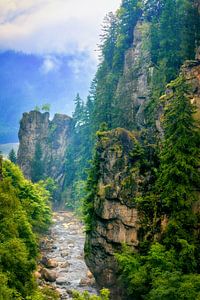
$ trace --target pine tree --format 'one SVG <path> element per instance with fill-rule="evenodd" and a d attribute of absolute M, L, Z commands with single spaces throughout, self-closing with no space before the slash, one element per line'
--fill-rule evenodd
<path fill-rule="evenodd" d="M 142 2 L 138 0 L 123 0 L 120 8 L 117 13 L 118 19 L 118 30 L 116 46 L 116 50 L 113 64 L 115 72 L 117 71 L 118 72 L 122 71 L 124 60 L 125 55 L 125 51 L 132 45 L 134 37 L 133 35 L 133 31 L 136 24 L 138 20 L 142 13 Z"/>
<path fill-rule="evenodd" d="M 31 179 L 33 182 L 37 182 L 43 179 L 44 177 L 44 163 L 42 157 L 42 151 L 41 147 L 39 143 L 36 143 L 35 149 L 35 153 L 33 159 L 31 163 Z"/>
<path fill-rule="evenodd" d="M 83 113 L 84 108 L 83 101 L 80 97 L 79 93 L 77 93 L 76 98 L 74 100 L 75 106 L 75 110 L 73 114 L 73 122 L 76 129 L 77 131 L 79 127 L 80 127 L 82 123 Z"/>
<path fill-rule="evenodd" d="M 102 34 L 100 35 L 100 39 L 101 43 L 99 47 L 101 51 L 101 53 L 100 57 L 102 61 L 106 62 L 109 68 L 112 68 L 113 57 L 114 55 L 116 45 L 117 37 L 117 32 L 118 20 L 116 16 L 116 15 L 111 12 L 104 18 L 104 20 L 102 28 Z"/>
<path fill-rule="evenodd" d="M 8 156 L 9 160 L 15 164 L 16 164 L 17 160 L 16 154 L 14 149 L 12 147 L 11 151 L 10 151 Z"/>
<path fill-rule="evenodd" d="M 199 183 L 199 173 L 198 169 L 199 163 L 199 148 L 200 142 L 198 129 L 195 124 L 193 116 L 194 112 L 194 108 L 187 96 L 188 90 L 189 88 L 182 77 L 180 77 L 167 86 L 174 90 L 174 97 L 170 100 L 165 109 L 163 126 L 164 124 L 165 139 L 163 143 L 160 155 L 160 171 L 158 183 L 158 189 L 160 193 L 160 197 L 162 201 L 162 205 L 166 208 L 166 212 L 179 211 L 183 208 L 191 207 L 193 199 L 193 192 L 197 187 Z"/>
<path fill-rule="evenodd" d="M 161 142 L 160 159 L 160 164 L 155 185 L 152 187 L 152 191 L 137 200 L 139 206 L 141 229 L 145 231 L 143 238 L 140 232 L 140 239 L 139 251 L 132 253 L 126 248 L 122 254 L 116 254 L 122 273 L 121 277 L 128 293 L 127 299 L 188 299 L 198 299 L 200 295 L 199 283 L 200 281 L 200 272 L 199 263 L 200 259 L 199 226 L 198 224 L 199 212 L 194 210 L 194 202 L 197 200 L 195 195 L 200 183 L 199 165 L 200 163 L 200 135 L 198 125 L 194 119 L 195 108 L 191 103 L 188 95 L 190 91 L 183 77 L 180 76 L 168 85 L 171 90 L 170 94 L 165 95 L 165 107 L 163 120 L 164 138 Z M 165 217 L 165 225 L 161 223 Z M 190 291 L 188 294 L 188 286 L 190 286 Z"/>

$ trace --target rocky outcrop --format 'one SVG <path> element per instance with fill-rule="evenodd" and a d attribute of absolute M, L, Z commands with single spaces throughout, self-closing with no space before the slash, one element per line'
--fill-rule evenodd
<path fill-rule="evenodd" d="M 100 161 L 99 170 L 100 175 L 97 185 L 97 190 L 94 202 L 94 214 L 95 224 L 92 230 L 87 233 L 85 248 L 85 260 L 100 287 L 107 287 L 110 289 L 114 299 L 122 299 L 121 291 L 117 283 L 117 265 L 114 254 L 121 249 L 122 244 L 126 242 L 132 249 L 138 246 L 138 216 L 134 201 L 134 197 L 140 195 L 140 189 L 143 179 L 140 174 L 137 153 L 138 143 L 133 134 L 126 130 L 119 128 L 108 132 L 104 132 L 100 135 L 96 150 Z"/>
<path fill-rule="evenodd" d="M 135 197 L 139 196 L 143 185 L 147 179 L 142 177 L 140 171 L 139 162 L 133 158 L 134 149 L 138 143 L 132 133 L 123 129 L 116 129 L 109 132 L 105 132 L 100 135 L 96 150 L 100 161 L 99 170 L 99 175 L 95 197 L 92 218 L 94 222 L 92 229 L 87 233 L 85 247 L 85 260 L 100 287 L 108 287 L 111 291 L 112 299 L 119 300 L 123 299 L 123 295 L 117 278 L 118 268 L 114 254 L 121 250 L 122 243 L 126 243 L 131 249 L 137 249 L 139 241 L 139 219 L 137 210 L 134 201 Z M 135 122 L 135 129 L 142 129 L 146 123 L 144 110 L 150 99 L 150 88 L 153 70 L 150 60 L 149 54 L 144 45 L 148 40 L 148 23 L 139 21 L 134 31 L 134 44 L 126 53 L 123 73 L 119 81 L 116 96 L 116 101 L 119 106 L 121 100 L 121 112 L 120 117 L 124 118 L 124 123 L 127 127 L 126 119 L 132 118 Z M 184 76 L 191 87 L 190 100 L 196 105 L 197 111 L 195 115 L 196 119 L 200 121 L 200 50 L 198 49 L 195 61 L 187 61 L 182 67 L 181 72 Z M 162 119 L 164 105 L 161 100 L 159 109 L 156 113 L 156 127 L 161 139 L 164 135 L 161 119 Z M 166 225 L 166 218 L 164 217 L 161 225 L 163 230 Z M 167 95 L 172 92 L 170 88 L 166 92 Z M 132 109 L 130 109 L 130 101 L 132 104 Z"/>
<path fill-rule="evenodd" d="M 129 124 L 127 124 L 127 120 L 135 121 L 135 128 L 140 129 L 145 125 L 145 118 L 144 109 L 150 99 L 150 83 L 153 72 L 153 68 L 151 62 L 149 50 L 147 46 L 149 37 L 149 23 L 139 20 L 133 32 L 134 38 L 133 46 L 126 51 L 125 55 L 124 68 L 123 73 L 119 81 L 116 94 L 116 102 L 120 109 L 121 105 L 120 117 L 124 117 L 124 127 L 129 129 Z"/>
<path fill-rule="evenodd" d="M 122 289 L 118 283 L 118 266 L 114 254 L 121 250 L 122 244 L 126 244 L 133 249 L 137 249 L 138 244 L 139 224 L 139 220 L 134 198 L 140 195 L 140 192 L 144 179 L 140 174 L 139 159 L 134 153 L 139 146 L 137 141 L 133 134 L 127 130 L 118 128 L 109 132 L 105 132 L 100 135 L 96 150 L 100 160 L 100 175 L 97 186 L 97 190 L 94 202 L 94 214 L 93 218 L 95 221 L 92 231 L 88 232 L 86 236 L 85 251 L 85 260 L 100 287 L 106 287 L 110 289 L 112 295 L 112 299 L 119 300 L 123 299 Z M 116 105 L 120 111 L 120 119 L 115 122 L 126 128 L 132 128 L 132 125 L 129 126 L 128 120 L 135 121 L 135 129 L 141 129 L 146 126 L 145 113 L 145 108 L 150 99 L 150 86 L 153 70 L 147 45 L 149 32 L 149 24 L 140 19 L 133 32 L 134 40 L 132 47 L 126 51 L 123 73 L 119 81 L 115 97 Z"/>
<path fill-rule="evenodd" d="M 187 81 L 190 85 L 191 88 L 190 95 L 191 102 L 195 105 L 196 109 L 195 117 L 199 122 L 200 118 L 200 56 L 199 59 L 192 61 L 187 61 L 183 66 L 181 71 Z"/>
<path fill-rule="evenodd" d="M 180 75 L 184 77 L 189 86 L 188 93 L 187 97 L 188 96 L 192 104 L 194 104 L 196 111 L 194 115 L 194 116 L 198 123 L 200 119 L 200 57 L 198 53 L 199 49 L 198 48 L 196 56 L 196 60 L 189 60 L 185 62 L 181 68 L 180 73 Z M 162 126 L 162 121 L 165 103 L 164 104 L 162 100 L 167 98 L 172 99 L 173 99 L 173 91 L 170 87 L 170 83 L 167 88 L 165 92 L 165 93 L 160 99 L 160 105 L 158 113 L 158 117 L 156 121 L 156 127 L 159 134 L 161 138 L 164 136 L 164 132 Z"/>
<path fill-rule="evenodd" d="M 63 171 L 66 150 L 69 143 L 71 133 L 72 129 L 72 119 L 66 115 L 59 114 L 55 114 L 55 115 L 52 121 L 49 118 L 49 112 L 42 113 L 38 111 L 32 111 L 28 113 L 24 113 L 22 118 L 20 122 L 19 139 L 20 144 L 19 145 L 18 156 L 17 161 L 24 174 L 27 178 L 31 178 L 31 164 L 33 160 L 35 153 L 36 145 L 40 146 L 42 154 L 42 159 L 44 166 L 44 177 L 51 177 L 57 181 L 61 186 L 64 179 L 64 169 Z"/>

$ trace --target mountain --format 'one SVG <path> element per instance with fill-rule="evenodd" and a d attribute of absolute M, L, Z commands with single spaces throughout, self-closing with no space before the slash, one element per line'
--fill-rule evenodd
<path fill-rule="evenodd" d="M 58 165 L 54 155 L 52 166 L 63 171 L 62 199 L 66 206 L 76 208 L 81 206 L 85 223 L 86 236 L 84 253 L 86 263 L 96 279 L 97 286 L 109 288 L 112 300 L 170 299 L 185 300 L 200 299 L 200 195 L 199 191 L 200 179 L 200 134 L 199 127 L 200 105 L 200 17 L 199 0 L 123 0 L 116 14 L 109 14 L 105 20 L 100 48 L 101 52 L 101 59 L 86 102 L 82 101 L 81 97 L 76 97 L 69 142 L 65 147 L 66 151 Z M 33 138 L 35 147 L 26 142 L 22 153 L 35 152 L 34 159 L 30 158 L 33 166 L 39 163 L 36 174 L 42 172 L 42 150 L 46 154 L 49 142 L 53 145 L 52 152 L 68 140 L 62 133 L 59 145 L 57 140 L 61 127 L 46 121 L 45 135 L 50 128 L 50 136 L 46 134 L 48 143 L 39 148 L 36 143 L 44 139 L 44 134 L 37 136 L 38 128 L 45 125 L 45 121 L 40 122 L 40 126 L 35 126 L 35 120 L 46 118 L 49 113 L 41 114 L 34 111 L 24 115 L 32 122 L 21 123 L 20 136 L 30 137 L 32 128 L 35 128 Z M 89 298 L 85 295 L 76 299 L 83 299 Z M 51 163 L 47 155 L 49 167 Z"/>
<path fill-rule="evenodd" d="M 78 91 L 84 97 L 86 97 L 93 70 L 94 64 L 88 64 L 89 57 L 84 53 L 74 56 L 51 54 L 41 56 L 37 55 L 20 53 L 9 51 L 0 53 L 0 135 L 0 144 L 14 142 L 18 141 L 17 135 L 20 119 L 24 111 L 29 111 L 35 107 L 47 103 L 51 104 L 51 113 L 66 113 L 70 115 L 73 110 L 73 101 Z"/>

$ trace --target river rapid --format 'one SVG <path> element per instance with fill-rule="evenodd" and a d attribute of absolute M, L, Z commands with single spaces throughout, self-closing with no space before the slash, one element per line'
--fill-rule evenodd
<path fill-rule="evenodd" d="M 72 299 L 71 294 L 72 290 L 84 291 L 86 290 L 93 294 L 97 294 L 95 286 L 95 281 L 91 273 L 88 269 L 84 261 L 84 245 L 85 237 L 83 229 L 83 226 L 76 216 L 71 212 L 62 211 L 53 213 L 53 223 L 50 229 L 50 232 L 48 236 L 44 237 L 41 243 L 41 251 L 42 257 L 39 266 L 38 272 L 40 285 L 46 284 L 46 283 L 56 289 L 60 294 L 60 299 Z"/>

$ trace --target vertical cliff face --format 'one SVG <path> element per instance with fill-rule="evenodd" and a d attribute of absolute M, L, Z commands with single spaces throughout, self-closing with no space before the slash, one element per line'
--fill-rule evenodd
<path fill-rule="evenodd" d="M 118 268 L 114 254 L 121 250 L 122 244 L 126 244 L 131 248 L 137 248 L 138 240 L 139 223 L 137 210 L 135 206 L 134 198 L 140 195 L 140 189 L 144 180 L 140 173 L 138 158 L 134 153 L 137 147 L 139 147 L 138 142 L 132 133 L 124 129 L 115 129 L 100 136 L 97 146 L 97 152 L 100 159 L 100 175 L 97 186 L 97 190 L 94 202 L 94 214 L 95 224 L 92 230 L 87 233 L 85 247 L 85 256 L 86 262 L 91 271 L 94 275 L 99 286 L 111 289 L 112 299 L 123 299 L 123 294 L 117 279 Z M 126 52 L 123 73 L 119 81 L 115 97 L 116 105 L 120 110 L 120 118 L 119 123 L 126 128 L 133 127 L 129 125 L 128 120 L 134 120 L 135 128 L 142 129 L 145 125 L 145 116 L 144 109 L 150 99 L 150 86 L 152 71 L 150 56 L 147 45 L 148 41 L 149 24 L 140 20 L 133 31 L 134 41 L 132 47 Z"/>
<path fill-rule="evenodd" d="M 199 122 L 200 118 L 200 57 L 199 55 L 199 59 L 192 61 L 187 61 L 183 66 L 181 71 L 188 83 L 190 84 L 191 88 L 191 93 L 190 95 L 191 101 L 196 107 L 196 112 L 195 117 Z M 198 59 L 198 54 L 197 57 Z"/>
<path fill-rule="evenodd" d="M 180 75 L 184 77 L 188 85 L 189 85 L 188 96 L 190 99 L 191 103 L 195 105 L 196 111 L 195 115 L 194 116 L 197 121 L 199 121 L 200 119 L 200 59 L 199 48 L 196 53 L 196 59 L 191 61 L 189 60 L 185 62 L 181 68 Z M 160 109 L 158 113 L 158 118 L 156 121 L 156 126 L 159 133 L 161 137 L 164 135 L 162 124 L 163 106 L 162 101 L 161 102 Z M 174 91 L 169 88 L 166 90 L 166 94 L 161 97 L 161 100 L 167 96 L 169 96 L 169 98 L 173 99 L 173 92 Z"/>
<path fill-rule="evenodd" d="M 72 121 L 72 119 L 66 115 L 58 114 L 55 115 L 52 121 L 49 118 L 49 112 L 43 113 L 36 111 L 32 111 L 29 113 L 24 113 L 22 118 L 20 122 L 19 139 L 20 145 L 19 143 L 18 158 L 17 157 L 18 163 L 24 174 L 27 178 L 31 178 L 31 174 L 32 162 L 34 158 L 36 148 L 36 144 L 40 146 L 42 155 L 41 159 L 43 163 L 44 167 L 44 177 L 51 177 L 57 181 L 61 185 L 62 185 L 64 174 L 63 165 L 64 167 L 65 153 L 70 140 Z"/>
<path fill-rule="evenodd" d="M 131 132 L 121 129 L 116 129 L 101 135 L 97 145 L 97 151 L 100 162 L 97 189 L 94 199 L 94 213 L 92 217 L 95 221 L 92 230 L 87 233 L 85 248 L 86 262 L 96 279 L 100 287 L 108 287 L 111 291 L 112 295 L 112 299 L 124 299 L 117 281 L 118 267 L 114 255 L 119 250 L 124 242 L 131 248 L 137 249 L 139 237 L 139 219 L 137 210 L 135 206 L 134 199 L 139 195 L 144 182 L 148 179 L 141 176 L 139 165 L 139 161 L 134 161 L 132 154 L 137 143 Z M 152 75 L 153 69 L 148 48 L 148 40 L 149 24 L 139 21 L 134 30 L 134 39 L 133 46 L 126 52 L 123 73 L 119 81 L 115 99 L 117 106 L 121 109 L 120 122 L 124 127 L 128 128 L 128 119 L 135 120 L 135 129 L 142 129 L 146 124 L 144 109 L 150 100 Z M 196 105 L 197 111 L 195 116 L 198 121 L 200 118 L 200 48 L 198 48 L 195 61 L 186 61 L 181 70 L 182 74 L 191 86 L 190 98 L 192 103 Z M 159 133 L 158 137 L 163 138 L 164 134 L 161 121 L 163 112 L 163 104 L 161 99 L 160 106 L 156 112 L 155 121 L 157 129 Z M 165 93 L 174 93 L 169 89 Z"/>
<path fill-rule="evenodd" d="M 149 23 L 139 20 L 134 30 L 133 34 L 134 38 L 133 45 L 125 54 L 124 68 L 123 73 L 119 81 L 116 93 L 116 103 L 121 109 L 120 113 L 120 117 L 125 118 L 120 123 L 124 123 L 124 127 L 129 128 L 129 124 L 127 124 L 127 120 L 130 120 L 135 123 L 135 128 L 142 128 L 145 124 L 145 120 L 144 109 L 148 102 L 150 98 L 150 85 L 153 69 L 151 65 L 150 55 L 148 47 L 149 33 Z"/>
<path fill-rule="evenodd" d="M 49 113 L 41 113 L 36 111 L 32 111 L 29 113 L 24 113 L 22 118 L 20 122 L 20 127 L 18 137 L 19 135 L 19 147 L 17 157 L 17 161 L 25 176 L 30 179 L 31 177 L 31 163 L 33 159 L 35 153 L 35 149 L 36 143 L 40 144 L 42 149 L 43 159 L 46 151 L 48 143 Z"/>
<path fill-rule="evenodd" d="M 91 231 L 87 233 L 85 248 L 85 256 L 86 262 L 96 279 L 100 287 L 108 287 L 113 295 L 114 299 L 122 299 L 121 291 L 117 283 L 117 266 L 114 254 L 121 249 L 123 242 L 133 248 L 138 246 L 138 220 L 137 211 L 135 207 L 134 198 L 140 194 L 140 186 L 143 179 L 139 172 L 138 157 L 138 143 L 132 133 L 123 129 L 116 129 L 111 131 L 102 133 L 99 139 L 96 150 L 100 161 L 99 170 L 100 175 L 97 185 L 97 190 L 94 202 L 94 215 L 95 223 Z"/>

